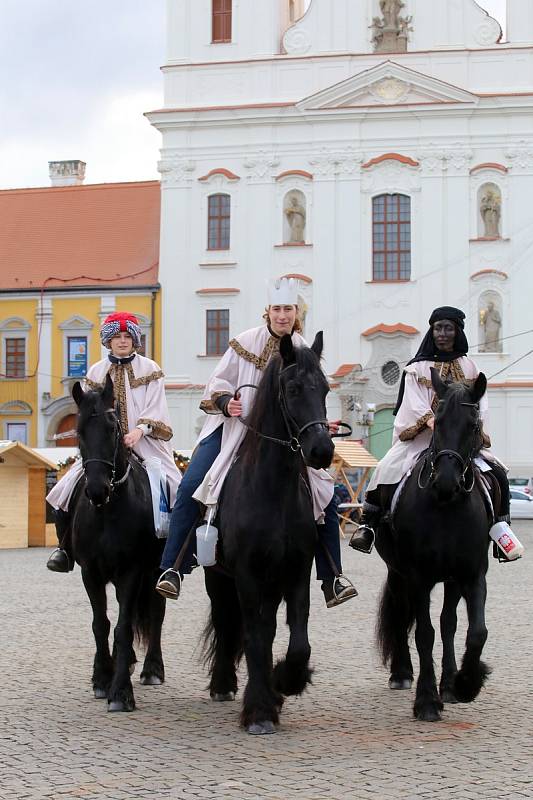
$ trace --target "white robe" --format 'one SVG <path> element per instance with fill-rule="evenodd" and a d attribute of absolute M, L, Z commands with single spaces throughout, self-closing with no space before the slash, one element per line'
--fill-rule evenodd
<path fill-rule="evenodd" d="M 464 356 L 451 362 L 437 363 L 422 361 L 408 365 L 405 369 L 405 389 L 403 399 L 394 423 L 392 447 L 377 465 L 366 490 L 371 491 L 383 484 L 397 484 L 414 465 L 420 453 L 429 447 L 433 432 L 427 425 L 427 421 L 434 416 L 434 411 L 436 396 L 432 386 L 430 368 L 435 366 L 439 371 L 443 380 L 463 381 L 471 385 L 479 375 L 479 370 L 472 360 Z M 488 410 L 487 393 L 479 402 L 481 420 L 483 424 L 484 442 L 490 447 L 490 441 L 487 430 Z M 484 449 L 480 456 L 489 461 L 498 461 L 495 457 Z"/>
<path fill-rule="evenodd" d="M 107 372 L 113 380 L 115 400 L 119 401 L 121 424 L 124 433 L 131 431 L 138 425 L 147 425 L 150 429 L 141 438 L 132 450 L 143 459 L 154 457 L 161 459 L 161 466 L 168 479 L 170 491 L 170 504 L 174 504 L 176 493 L 181 479 L 181 475 L 175 464 L 169 441 L 173 435 L 169 417 L 162 370 L 153 360 L 136 354 L 133 360 L 125 366 L 112 364 L 107 358 L 96 363 L 89 370 L 82 384 L 85 391 L 100 389 L 104 386 Z M 73 491 L 83 471 L 81 460 L 77 460 L 52 489 L 46 499 L 56 509 L 60 508 L 66 511 Z"/>
<path fill-rule="evenodd" d="M 247 430 L 238 419 L 225 417 L 214 402 L 220 395 L 234 394 L 237 388 L 245 384 L 257 385 L 272 354 L 279 351 L 279 340 L 271 335 L 266 324 L 244 332 L 230 342 L 230 346 L 217 366 L 206 386 L 200 408 L 209 414 L 198 439 L 199 443 L 216 430 L 219 426 L 223 424 L 221 451 L 203 481 L 194 494 L 194 498 L 205 505 L 213 505 L 217 503 L 226 475 L 246 434 Z M 308 468 L 309 481 L 312 494 L 315 519 L 320 522 L 323 517 L 325 509 L 333 497 L 334 481 L 327 471 Z M 241 394 L 243 409 L 242 415 L 246 420 L 255 398 L 255 389 L 243 388 Z M 297 333 L 293 333 L 292 338 L 294 346 L 305 346 L 305 340 Z"/>

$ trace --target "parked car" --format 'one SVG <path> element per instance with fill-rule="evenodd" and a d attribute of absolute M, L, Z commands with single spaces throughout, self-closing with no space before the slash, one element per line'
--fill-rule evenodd
<path fill-rule="evenodd" d="M 511 487 L 510 513 L 512 520 L 517 519 L 533 519 L 533 496 L 522 491 L 517 490 Z"/>
<path fill-rule="evenodd" d="M 510 487 L 526 493 L 527 494 L 533 495 L 533 478 L 512 477 L 508 479 Z"/>

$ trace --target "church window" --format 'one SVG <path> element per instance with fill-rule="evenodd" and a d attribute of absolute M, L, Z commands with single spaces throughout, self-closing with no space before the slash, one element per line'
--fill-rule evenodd
<path fill-rule="evenodd" d="M 212 43 L 227 43 L 231 42 L 232 36 L 232 0 L 212 0 Z"/>
<path fill-rule="evenodd" d="M 229 309 L 214 309 L 206 311 L 206 356 L 221 355 L 226 351 L 229 341 Z"/>
<path fill-rule="evenodd" d="M 381 377 L 385 384 L 389 386 L 393 386 L 399 382 L 401 375 L 401 371 L 399 365 L 394 360 L 389 360 L 382 366 L 381 371 Z"/>
<path fill-rule="evenodd" d="M 383 281 L 409 280 L 411 272 L 411 202 L 408 196 L 400 194 L 384 194 L 373 198 L 372 218 L 373 222 L 373 281 Z"/>
<path fill-rule="evenodd" d="M 230 196 L 226 194 L 215 194 L 208 197 L 208 250 L 228 250 L 230 246 L 230 222 L 231 200 Z"/>

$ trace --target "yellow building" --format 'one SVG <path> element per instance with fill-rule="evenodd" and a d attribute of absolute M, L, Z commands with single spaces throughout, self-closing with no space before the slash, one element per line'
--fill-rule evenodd
<path fill-rule="evenodd" d="M 43 188 L 0 191 L 0 399 L 0 440 L 16 440 L 34 447 L 74 444 L 71 436 L 61 436 L 74 428 L 76 407 L 70 393 L 74 382 L 84 376 L 88 366 L 104 356 L 99 339 L 100 322 L 111 312 L 127 310 L 137 315 L 143 332 L 143 353 L 160 362 L 160 288 L 158 283 L 160 186 L 158 181 L 112 184 L 80 185 L 83 162 L 53 162 L 51 169 L 66 184 Z"/>

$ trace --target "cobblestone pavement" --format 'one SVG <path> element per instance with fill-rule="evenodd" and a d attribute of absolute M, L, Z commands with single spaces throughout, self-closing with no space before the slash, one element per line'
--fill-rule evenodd
<path fill-rule="evenodd" d="M 93 699 L 89 682 L 93 653 L 90 612 L 78 569 L 68 577 L 51 573 L 44 568 L 48 550 L 0 551 L 2 685 L 0 689 L 0 799 L 81 798 L 119 800 L 132 798 L 209 798 L 331 800 L 343 798 L 430 798 L 467 800 L 471 798 L 533 798 L 532 650 L 531 625 L 533 591 L 533 522 L 515 525 L 529 552 L 518 564 L 499 565 L 491 559 L 487 611 L 489 637 L 484 654 L 494 673 L 474 704 L 447 706 L 441 723 L 422 723 L 412 720 L 413 692 L 391 692 L 373 645 L 375 609 L 384 569 L 378 555 L 363 556 L 343 547 L 346 573 L 357 583 L 360 597 L 328 612 L 314 580 L 311 617 L 312 660 L 316 670 L 312 688 L 301 698 L 287 700 L 277 736 L 251 737 L 238 728 L 239 703 L 212 703 L 206 691 L 206 677 L 195 650 L 208 608 L 199 569 L 188 581 L 178 603 L 168 603 L 164 634 L 167 679 L 164 687 L 143 687 L 135 683 L 138 710 L 132 714 L 107 714 L 105 703 Z M 281 616 L 276 650 L 281 653 L 288 639 Z M 464 640 L 464 611 L 457 639 L 461 647 Z M 116 618 L 115 600 L 111 601 L 111 617 Z M 442 594 L 437 588 L 434 607 Z M 434 657 L 441 659 L 438 643 Z"/>

